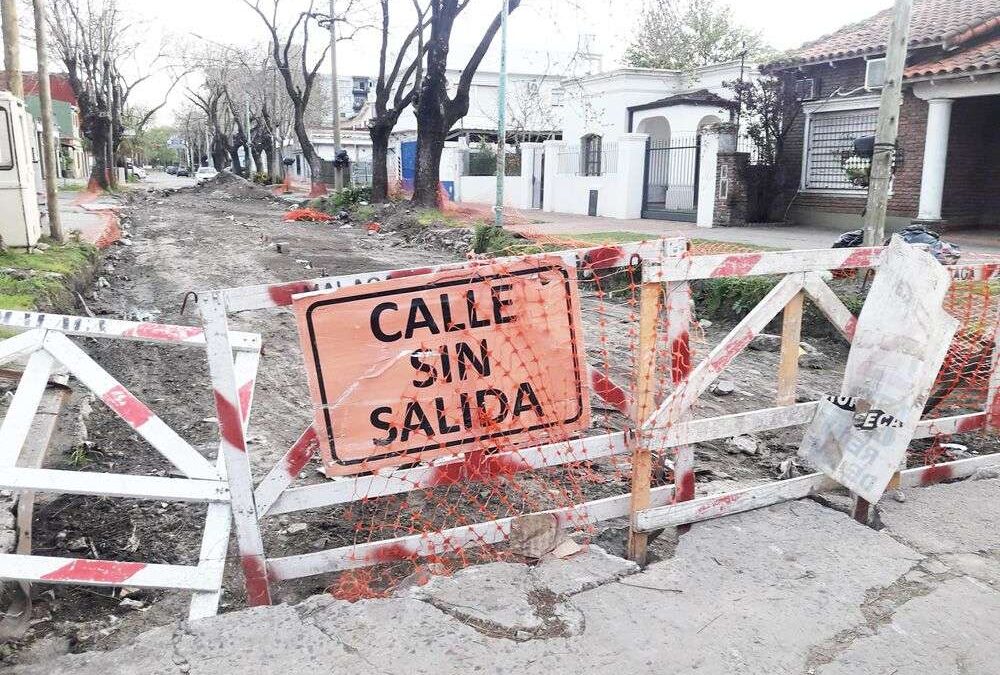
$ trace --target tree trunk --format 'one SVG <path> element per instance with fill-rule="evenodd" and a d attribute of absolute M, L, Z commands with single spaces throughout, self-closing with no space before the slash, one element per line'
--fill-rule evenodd
<path fill-rule="evenodd" d="M 266 174 L 267 172 L 263 157 L 263 149 L 257 149 L 252 151 L 252 157 L 254 165 L 254 175 L 250 176 L 251 180 L 255 178 L 257 174 Z"/>
<path fill-rule="evenodd" d="M 293 127 L 303 155 L 310 168 L 311 174 L 311 184 L 310 197 L 318 197 L 328 194 L 328 188 L 322 180 L 322 168 L 320 158 L 310 140 L 304 122 L 304 114 L 296 113 Z"/>
<path fill-rule="evenodd" d="M 270 185 L 278 181 L 278 176 L 275 174 L 274 169 L 276 160 L 274 147 L 273 143 L 267 142 L 264 147 L 263 151 L 266 161 L 266 166 L 267 180 Z"/>
<path fill-rule="evenodd" d="M 237 175 L 242 175 L 243 169 L 241 162 L 240 163 L 239 145 L 235 145 L 228 150 L 231 163 L 231 171 Z"/>
<path fill-rule="evenodd" d="M 424 207 L 433 208 L 439 207 L 440 162 L 444 147 L 445 133 L 441 130 L 442 122 L 438 119 L 433 119 L 429 121 L 418 120 L 418 129 L 423 126 L 424 132 L 418 132 L 415 185 L 412 201 Z"/>
<path fill-rule="evenodd" d="M 94 161 L 91 171 L 90 184 L 92 188 L 98 187 L 103 190 L 110 190 L 108 161 L 110 138 L 110 131 L 107 124 L 99 120 L 92 128 L 89 138 L 91 142 Z"/>
<path fill-rule="evenodd" d="M 370 130 L 370 136 L 372 140 L 372 200 L 376 203 L 388 201 L 388 175 L 387 158 L 389 139 L 392 127 L 374 126 Z"/>

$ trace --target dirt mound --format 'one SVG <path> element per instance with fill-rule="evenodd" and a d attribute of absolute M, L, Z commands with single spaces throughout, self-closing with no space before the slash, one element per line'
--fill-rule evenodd
<path fill-rule="evenodd" d="M 268 188 L 254 183 L 229 171 L 223 171 L 213 178 L 208 179 L 193 188 L 196 192 L 209 194 L 214 197 L 229 199 L 272 199 L 273 196 Z"/>

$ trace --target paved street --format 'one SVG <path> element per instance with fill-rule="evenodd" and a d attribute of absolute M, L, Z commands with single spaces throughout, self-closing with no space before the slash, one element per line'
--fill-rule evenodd
<path fill-rule="evenodd" d="M 228 674 L 340 672 L 345 673 L 658 673 L 860 675 L 991 674 L 1000 671 L 996 626 L 1000 618 L 1000 498 L 1000 482 L 995 471 L 983 470 L 978 480 L 907 490 L 903 504 L 891 498 L 881 505 L 882 531 L 856 523 L 841 512 L 808 499 L 696 525 L 681 537 L 674 556 L 638 572 L 631 564 L 593 548 L 566 561 L 547 561 L 537 566 L 503 563 L 471 568 L 404 592 L 404 597 L 348 603 L 319 595 L 299 605 L 240 611 L 188 625 L 181 623 L 147 632 L 129 646 L 112 652 L 80 654 L 14 669 L 19 675 Z"/>

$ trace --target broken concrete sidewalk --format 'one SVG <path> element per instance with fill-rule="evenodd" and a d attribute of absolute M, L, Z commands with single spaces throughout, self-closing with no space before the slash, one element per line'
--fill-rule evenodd
<path fill-rule="evenodd" d="M 1000 480 L 990 479 L 908 490 L 905 503 L 888 500 L 881 505 L 885 529 L 877 532 L 809 499 L 696 525 L 681 538 L 674 556 L 643 571 L 594 547 L 566 560 L 547 560 L 536 566 L 501 563 L 472 568 L 409 590 L 403 597 L 347 603 L 320 595 L 298 605 L 255 609 L 149 631 L 127 647 L 112 652 L 72 655 L 14 669 L 14 673 L 60 675 L 275 673 L 313 675 L 318 671 L 353 673 L 730 673 L 865 674 L 994 673 L 1000 669 L 999 638 L 993 628 L 1000 619 L 1000 530 Z"/>

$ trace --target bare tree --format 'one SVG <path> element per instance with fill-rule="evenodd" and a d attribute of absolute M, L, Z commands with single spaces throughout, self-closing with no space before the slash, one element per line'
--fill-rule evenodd
<path fill-rule="evenodd" d="M 321 169 L 320 158 L 309 136 L 306 122 L 317 74 L 329 51 L 330 45 L 326 44 L 315 61 L 311 61 L 309 55 L 311 23 L 315 21 L 320 27 L 331 20 L 330 15 L 315 11 L 316 0 L 310 0 L 305 11 L 298 12 L 294 21 L 288 30 L 282 34 L 279 25 L 279 9 L 282 5 L 282 0 L 241 0 L 254 11 L 266 26 L 271 38 L 271 55 L 285 88 L 286 94 L 292 105 L 292 129 L 304 156 L 311 169 L 314 194 L 326 190 L 319 180 Z M 358 28 L 350 25 L 347 18 L 355 8 L 352 0 L 334 20 L 348 24 L 350 29 L 337 40 L 352 38 Z M 268 4 L 271 12 L 266 11 Z"/>
<path fill-rule="evenodd" d="M 416 16 L 415 24 L 403 40 L 392 63 L 388 63 L 389 56 L 390 30 L 389 0 L 380 0 L 381 16 L 381 40 L 378 78 L 375 85 L 375 97 L 373 113 L 368 123 L 369 133 L 372 140 L 372 200 L 378 202 L 385 201 L 388 196 L 388 174 L 387 159 L 389 139 L 401 113 L 414 102 L 422 73 L 421 66 L 428 47 L 423 35 L 430 24 L 429 16 L 430 2 L 422 6 L 419 0 L 413 0 Z M 458 11 L 466 5 L 469 0 L 464 0 Z M 410 51 L 417 41 L 415 51 Z"/>
<path fill-rule="evenodd" d="M 139 47 L 146 33 L 122 12 L 118 0 L 48 0 L 50 9 L 47 18 L 58 54 L 66 69 L 70 85 L 78 101 L 82 132 L 90 143 L 94 159 L 91 178 L 94 183 L 104 189 L 115 186 L 114 168 L 128 122 L 140 132 L 165 104 L 170 93 L 183 76 L 173 73 L 173 82 L 160 104 L 140 110 L 131 106 L 130 100 L 137 87 L 151 78 L 159 69 L 169 67 L 162 61 L 165 55 L 163 48 L 154 58 L 143 62 L 144 72 L 130 81 L 122 67 Z"/>
<path fill-rule="evenodd" d="M 464 4 L 456 0 L 434 0 L 430 5 L 431 13 L 426 68 L 420 87 L 416 113 L 418 127 L 416 176 L 413 201 L 428 207 L 437 207 L 440 172 L 440 160 L 447 134 L 455 123 L 468 113 L 470 101 L 469 92 L 473 77 L 500 26 L 502 14 L 498 13 L 486 29 L 477 46 L 462 71 L 453 96 L 448 95 L 447 62 L 453 25 Z M 520 4 L 520 0 L 508 0 L 508 12 L 513 12 Z"/>

